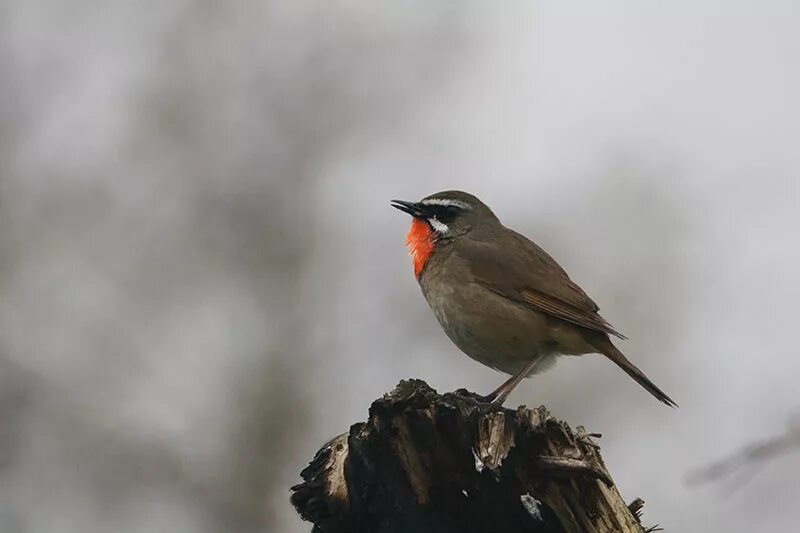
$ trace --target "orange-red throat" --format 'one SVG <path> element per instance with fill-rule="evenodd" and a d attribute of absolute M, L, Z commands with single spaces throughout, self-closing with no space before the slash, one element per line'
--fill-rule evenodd
<path fill-rule="evenodd" d="M 436 237 L 434 232 L 426 221 L 418 218 L 414 218 L 405 243 L 409 250 L 410 255 L 413 257 L 414 273 L 418 279 L 425 265 L 434 251 Z"/>

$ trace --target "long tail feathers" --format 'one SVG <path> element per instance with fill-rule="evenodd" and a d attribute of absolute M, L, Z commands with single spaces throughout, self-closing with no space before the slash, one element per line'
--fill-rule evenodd
<path fill-rule="evenodd" d="M 602 344 L 596 347 L 607 357 L 617 365 L 645 389 L 653 395 L 657 399 L 667 405 L 673 407 L 679 407 L 674 401 L 656 385 L 620 351 L 609 341 L 598 344 Z"/>

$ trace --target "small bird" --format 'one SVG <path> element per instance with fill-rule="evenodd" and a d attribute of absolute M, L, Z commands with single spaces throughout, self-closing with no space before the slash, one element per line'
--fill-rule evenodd
<path fill-rule="evenodd" d="M 392 200 L 390 205 L 411 215 L 413 219 L 406 243 L 413 258 L 414 272 L 426 299 L 444 331 L 454 344 L 468 356 L 511 377 L 482 400 L 501 405 L 523 379 L 546 369 L 554 364 L 557 355 L 604 354 L 656 398 L 669 406 L 677 407 L 676 403 L 657 386 L 611 342 L 609 335 L 626 339 L 598 314 L 599 308 L 552 257 L 532 241 L 503 225 L 487 205 L 469 193 L 454 190 L 435 193 L 417 202 Z"/>

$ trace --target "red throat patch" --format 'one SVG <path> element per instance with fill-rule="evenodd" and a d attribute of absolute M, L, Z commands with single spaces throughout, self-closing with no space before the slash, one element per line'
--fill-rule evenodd
<path fill-rule="evenodd" d="M 435 246 L 435 236 L 433 231 L 427 223 L 420 219 L 414 218 L 405 243 L 413 260 L 415 276 L 418 278 L 434 250 Z"/>

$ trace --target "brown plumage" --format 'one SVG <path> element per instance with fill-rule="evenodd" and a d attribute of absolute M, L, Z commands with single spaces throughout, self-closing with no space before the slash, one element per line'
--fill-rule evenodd
<path fill-rule="evenodd" d="M 549 254 L 524 236 L 503 226 L 491 210 L 473 195 L 459 191 L 444 191 L 430 196 L 417 203 L 393 201 L 391 205 L 412 215 L 416 220 L 407 240 L 412 250 L 418 250 L 421 245 L 413 239 L 426 239 L 427 252 L 424 257 L 415 252 L 415 271 L 424 295 L 445 332 L 460 349 L 476 360 L 512 375 L 510 379 L 486 398 L 501 404 L 521 379 L 548 367 L 557 355 L 604 354 L 660 401 L 671 406 L 677 405 L 614 346 L 608 335 L 625 338 L 598 314 L 599 307 L 567 274 Z M 420 222 L 426 223 L 428 231 L 420 231 Z"/>

